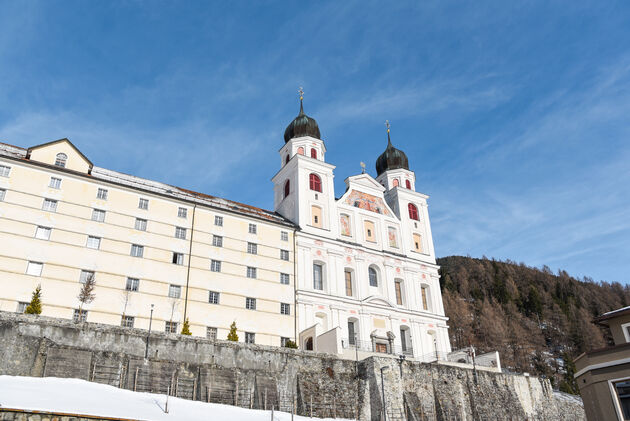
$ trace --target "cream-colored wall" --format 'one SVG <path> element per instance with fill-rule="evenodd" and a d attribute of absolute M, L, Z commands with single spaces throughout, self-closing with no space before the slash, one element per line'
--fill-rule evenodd
<path fill-rule="evenodd" d="M 67 140 L 62 140 L 52 144 L 35 148 L 31 150 L 30 159 L 34 161 L 45 163 L 50 165 L 54 165 L 56 161 L 56 155 L 59 153 L 65 153 L 68 158 L 65 168 L 86 174 L 90 168 L 90 165 L 76 150 Z"/>
<path fill-rule="evenodd" d="M 151 304 L 155 305 L 152 329 L 164 331 L 165 321 L 170 320 L 174 302 L 173 320 L 182 323 L 193 212 L 193 204 L 107 183 L 101 180 L 77 176 L 64 171 L 39 167 L 23 162 L 0 158 L 0 162 L 12 168 L 10 178 L 0 177 L 0 187 L 7 190 L 5 200 L 0 203 L 0 310 L 15 311 L 19 301 L 28 302 L 35 287 L 42 283 L 43 315 L 70 318 L 78 306 L 79 278 L 81 269 L 96 271 L 96 299 L 88 306 L 88 321 L 120 325 L 122 313 L 136 317 L 134 327 L 147 328 Z M 207 326 L 218 328 L 218 338 L 225 338 L 232 321 L 236 321 L 241 341 L 245 331 L 256 333 L 256 343 L 279 346 L 281 337 L 294 338 L 293 227 L 273 223 L 200 205 L 196 207 L 187 311 L 193 335 L 205 336 Z M 33 151 L 31 158 L 54 158 L 59 151 L 68 154 L 68 169 L 73 157 L 64 142 Z M 25 274 L 28 260 L 45 263 L 40 278 Z M 38 224 L 53 228 L 48 241 L 33 238 Z M 57 212 L 46 212 L 41 209 L 45 197 L 58 200 Z M 139 291 L 126 293 L 125 289 L 127 277 L 140 278 Z M 181 300 L 167 297 L 170 284 L 183 286 Z M 88 234 L 101 237 L 100 250 L 86 248 Z M 103 223 L 90 220 L 94 207 L 107 212 Z M 130 256 L 131 244 L 144 245 L 144 256 L 140 258 Z M 134 229 L 136 216 L 147 220 L 147 231 L 143 232 Z M 220 305 L 209 304 L 208 299 L 209 290 L 220 292 Z M 245 310 L 245 297 L 257 298 L 257 310 Z M 51 175 L 63 179 L 59 190 L 48 188 Z M 172 264 L 172 252 L 184 253 L 184 265 Z M 210 271 L 210 259 L 223 261 L 220 273 Z M 222 249 L 212 246 L 212 234 L 224 236 Z M 248 241 L 258 243 L 258 255 L 246 254 Z M 187 228 L 186 240 L 175 238 L 176 226 Z M 257 279 L 246 278 L 246 266 L 257 267 Z M 98 187 L 108 189 L 108 200 L 96 199 Z M 291 304 L 291 315 L 280 315 L 280 303 Z M 138 209 L 139 197 L 149 199 L 148 210 Z M 280 284 L 280 272 L 290 274 L 290 285 Z M 223 215 L 223 227 L 214 226 L 214 215 Z M 289 261 L 280 260 L 280 249 L 289 250 Z M 188 208 L 187 218 L 177 217 L 179 207 Z M 257 234 L 248 234 L 248 223 L 257 224 Z M 281 231 L 288 232 L 288 241 L 281 241 Z"/>

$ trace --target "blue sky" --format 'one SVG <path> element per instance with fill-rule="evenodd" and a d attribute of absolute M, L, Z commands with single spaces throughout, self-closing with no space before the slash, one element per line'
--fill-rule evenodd
<path fill-rule="evenodd" d="M 375 176 L 374 161 L 386 146 L 385 120 L 392 122 L 392 142 L 407 153 L 419 190 L 430 195 L 430 212 L 437 255 L 487 256 L 568 271 L 571 275 L 630 283 L 630 5 L 625 1 L 425 2 L 273 2 L 141 1 L 101 2 L 50 1 L 0 1 L 0 141 L 24 147 L 68 136 L 96 165 L 271 209 L 273 204 L 271 177 L 279 169 L 283 130 L 298 112 L 297 88 L 305 86 L 305 111 L 317 120 L 328 149 L 327 161 L 336 165 L 336 190 L 340 196 L 345 178 L 359 172 L 361 160 Z"/>

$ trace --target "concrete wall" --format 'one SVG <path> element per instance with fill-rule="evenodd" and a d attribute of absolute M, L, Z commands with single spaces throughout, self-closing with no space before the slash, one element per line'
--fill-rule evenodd
<path fill-rule="evenodd" d="M 171 393 L 181 397 L 259 408 L 272 406 L 288 412 L 294 405 L 298 414 L 326 417 L 333 416 L 377 421 L 381 419 L 383 404 L 381 393 L 381 368 L 388 367 L 384 372 L 385 406 L 390 420 L 522 420 L 543 419 L 547 421 L 585 420 L 582 403 L 556 399 L 548 383 L 537 378 L 478 371 L 476 383 L 472 370 L 439 365 L 372 357 L 358 363 L 325 354 L 156 333 L 151 335 L 148 361 L 143 360 L 146 343 L 146 331 L 128 329 L 89 323 L 77 324 L 62 320 L 0 312 L 0 374 L 35 376 L 49 375 L 75 377 L 111 384 L 133 390 L 164 392 L 170 387 Z"/>

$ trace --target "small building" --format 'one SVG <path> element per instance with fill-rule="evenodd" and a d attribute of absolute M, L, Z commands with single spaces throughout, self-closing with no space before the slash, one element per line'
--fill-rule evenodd
<path fill-rule="evenodd" d="M 576 378 L 584 404 L 587 419 L 591 421 L 600 420 L 630 420 L 630 306 L 606 313 L 594 319 L 595 323 L 609 327 L 614 341 L 614 346 L 604 348 L 584 353 L 576 359 Z"/>

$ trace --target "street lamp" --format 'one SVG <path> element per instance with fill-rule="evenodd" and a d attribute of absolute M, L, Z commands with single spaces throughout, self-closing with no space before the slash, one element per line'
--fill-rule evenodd
<path fill-rule="evenodd" d="M 145 355 L 145 359 L 149 358 L 148 357 L 149 342 L 151 330 L 152 321 L 152 317 L 154 309 L 154 304 L 151 304 L 150 319 L 148 333 L 146 342 Z"/>
<path fill-rule="evenodd" d="M 389 369 L 391 367 L 388 367 L 390 366 L 380 367 L 381 379 L 382 398 L 383 404 L 383 421 L 387 421 L 386 416 L 386 405 L 384 389 L 384 379 L 383 372 Z"/>

